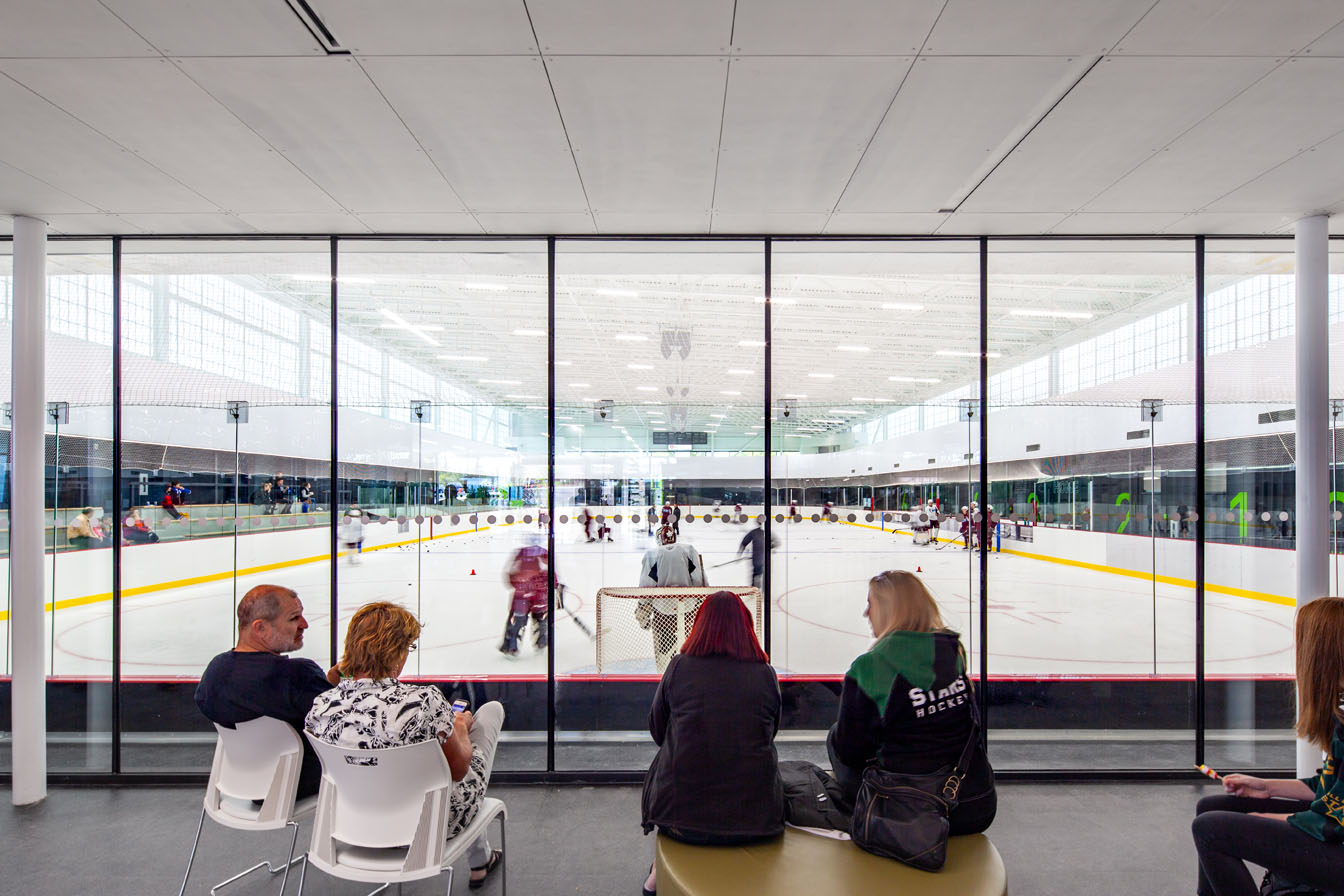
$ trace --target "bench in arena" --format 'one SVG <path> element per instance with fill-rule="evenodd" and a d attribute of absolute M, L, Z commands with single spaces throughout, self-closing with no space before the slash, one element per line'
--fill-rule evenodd
<path fill-rule="evenodd" d="M 748 893 L 761 896 L 804 896 L 889 893 L 905 896 L 1007 896 L 1006 874 L 1002 859 L 988 837 L 982 834 L 949 838 L 947 862 L 939 872 L 927 872 L 865 852 L 849 841 L 836 840 L 788 828 L 781 838 L 742 846 L 690 846 L 659 834 L 657 844 L 657 891 L 660 896 L 734 896 Z"/>

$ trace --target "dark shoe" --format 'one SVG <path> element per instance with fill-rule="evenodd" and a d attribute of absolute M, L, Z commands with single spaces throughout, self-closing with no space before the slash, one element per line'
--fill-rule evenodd
<path fill-rule="evenodd" d="M 656 890 L 651 890 L 641 885 L 641 892 L 642 896 L 656 896 Z M 651 865 L 649 874 L 653 872 L 653 868 Z"/>
<path fill-rule="evenodd" d="M 482 887 L 489 876 L 502 861 L 503 853 L 502 849 L 492 849 L 490 858 L 485 866 L 475 867 L 471 868 L 472 872 L 484 871 L 485 873 L 479 878 L 469 878 L 468 885 L 470 889 L 478 889 Z"/>

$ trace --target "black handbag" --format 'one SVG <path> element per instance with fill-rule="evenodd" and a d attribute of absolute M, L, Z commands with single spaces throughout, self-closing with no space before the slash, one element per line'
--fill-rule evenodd
<path fill-rule="evenodd" d="M 930 774 L 908 774 L 885 770 L 875 765 L 866 767 L 856 798 L 850 833 L 856 845 L 868 852 L 897 860 L 920 869 L 934 871 L 941 869 L 945 863 L 951 811 L 957 806 L 959 790 L 980 735 L 980 721 L 974 693 L 968 688 L 966 692 L 971 707 L 972 723 L 970 734 L 956 766 Z"/>

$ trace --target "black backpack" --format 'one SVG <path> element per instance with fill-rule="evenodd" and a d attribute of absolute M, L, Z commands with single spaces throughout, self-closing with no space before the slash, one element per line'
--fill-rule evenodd
<path fill-rule="evenodd" d="M 779 761 L 778 770 L 784 792 L 786 821 L 796 826 L 832 829 L 848 832 L 850 828 L 852 809 L 846 802 L 839 784 L 829 773 L 814 763 L 800 760 Z"/>

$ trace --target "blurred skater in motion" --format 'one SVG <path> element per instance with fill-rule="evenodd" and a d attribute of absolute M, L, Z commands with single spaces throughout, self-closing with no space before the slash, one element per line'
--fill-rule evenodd
<path fill-rule="evenodd" d="M 172 480 L 166 490 L 160 505 L 173 519 L 182 519 L 190 515 L 176 509 L 185 503 L 185 496 L 190 494 L 190 489 L 182 487 L 180 481 Z"/>
<path fill-rule="evenodd" d="M 674 534 L 679 537 L 680 533 L 680 528 L 679 528 L 682 512 L 678 502 L 674 499 L 672 507 L 672 526 Z"/>
<path fill-rule="evenodd" d="M 548 643 L 546 622 L 549 607 L 548 594 L 549 555 L 537 536 L 530 536 L 528 542 L 516 551 L 504 577 L 512 589 L 510 609 L 499 651 L 507 656 L 517 656 L 519 638 L 531 617 L 533 625 L 533 640 L 537 650 L 544 650 Z"/>
<path fill-rule="evenodd" d="M 362 552 L 364 521 L 364 513 L 356 506 L 351 506 L 342 519 L 340 530 L 340 537 L 347 550 L 347 559 L 350 565 L 359 565 L 359 556 Z"/>
<path fill-rule="evenodd" d="M 639 587 L 666 587 L 707 586 L 702 556 L 691 544 L 678 541 L 675 529 L 664 525 L 659 531 L 659 545 L 648 550 L 644 555 Z M 684 623 L 684 631 L 690 631 L 702 601 L 671 598 L 640 599 L 636 607 L 636 619 L 641 628 L 652 630 L 656 667 L 661 675 L 679 647 L 678 620 Z"/>
<path fill-rule="evenodd" d="M 826 501 L 823 506 L 821 514 L 821 519 L 828 521 L 832 521 L 833 513 L 833 507 L 832 502 Z"/>
<path fill-rule="evenodd" d="M 795 520 L 798 515 L 798 506 L 796 500 L 790 500 L 788 515 L 791 521 Z"/>
<path fill-rule="evenodd" d="M 586 543 L 592 543 L 597 540 L 596 533 L 596 521 L 593 515 L 589 509 L 585 507 L 578 517 L 578 522 L 582 525 L 586 539 Z"/>
<path fill-rule="evenodd" d="M 763 521 L 758 520 L 756 526 L 744 536 L 739 545 L 737 554 L 740 558 L 746 550 L 750 547 L 752 566 L 752 585 L 759 588 L 762 584 L 763 575 L 768 556 L 765 540 L 765 532 L 763 526 Z M 778 539 L 771 535 L 769 548 L 771 552 L 779 547 Z"/>

